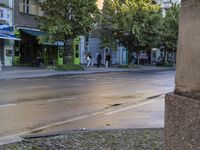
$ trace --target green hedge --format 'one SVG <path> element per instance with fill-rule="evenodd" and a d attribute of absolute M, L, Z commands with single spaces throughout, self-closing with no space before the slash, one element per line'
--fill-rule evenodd
<path fill-rule="evenodd" d="M 84 67 L 80 65 L 71 64 L 68 64 L 64 65 L 59 65 L 55 66 L 58 68 L 55 70 L 60 71 L 67 71 L 80 70 L 84 70 Z"/>

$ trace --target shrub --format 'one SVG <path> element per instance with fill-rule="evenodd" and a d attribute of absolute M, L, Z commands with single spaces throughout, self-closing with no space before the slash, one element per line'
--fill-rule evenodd
<path fill-rule="evenodd" d="M 65 65 L 57 65 L 56 67 L 58 72 L 59 71 L 67 71 L 80 70 L 84 70 L 84 67 L 80 65 L 71 64 L 67 64 Z"/>

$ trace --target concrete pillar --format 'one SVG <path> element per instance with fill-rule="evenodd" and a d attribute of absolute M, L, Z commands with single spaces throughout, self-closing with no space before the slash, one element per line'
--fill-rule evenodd
<path fill-rule="evenodd" d="M 175 80 L 176 85 L 174 93 L 169 94 L 166 96 L 165 115 L 165 131 L 164 150 L 196 150 L 200 149 L 200 0 L 182 0 L 179 34 L 177 61 L 176 82 Z"/>

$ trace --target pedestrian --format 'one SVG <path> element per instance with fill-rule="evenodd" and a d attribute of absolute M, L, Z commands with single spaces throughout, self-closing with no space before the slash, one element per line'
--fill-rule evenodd
<path fill-rule="evenodd" d="M 92 58 L 89 52 L 86 57 L 87 61 L 87 66 L 88 68 L 91 64 Z"/>
<path fill-rule="evenodd" d="M 111 57 L 109 53 L 108 54 L 107 52 L 105 61 L 106 63 L 106 67 L 107 69 L 110 65 Z"/>
<path fill-rule="evenodd" d="M 84 56 L 84 65 L 87 66 L 87 53 L 85 51 Z"/>
<path fill-rule="evenodd" d="M 97 60 L 97 68 L 99 68 L 101 63 L 102 57 L 100 53 L 100 51 L 98 51 L 96 56 Z"/>

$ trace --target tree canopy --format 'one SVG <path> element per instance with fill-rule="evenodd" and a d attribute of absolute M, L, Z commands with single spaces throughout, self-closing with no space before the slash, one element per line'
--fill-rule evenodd
<path fill-rule="evenodd" d="M 44 36 L 40 37 L 40 41 L 43 42 L 48 42 L 63 41 L 66 46 L 66 44 L 70 38 L 71 39 L 76 38 L 76 37 L 81 35 L 85 35 L 92 29 L 98 18 L 98 13 L 99 11 L 96 4 L 96 0 L 45 0 L 45 1 L 41 3 L 41 8 L 44 13 L 44 15 L 43 16 L 39 18 L 40 26 L 41 30 L 42 30 L 48 33 Z M 65 46 L 65 54 L 67 54 L 67 50 Z"/>
<path fill-rule="evenodd" d="M 178 4 L 172 4 L 172 6 L 166 13 L 166 14 L 164 18 L 163 25 L 163 30 L 162 43 L 165 49 L 170 52 L 172 51 L 176 51 L 177 47 L 178 35 L 179 17 L 180 13 L 180 5 Z"/>
<path fill-rule="evenodd" d="M 104 3 L 104 8 L 102 12 L 103 13 L 102 22 L 103 30 L 105 31 L 105 28 L 111 32 L 105 32 L 106 33 L 111 34 L 108 36 L 112 37 L 117 40 L 117 41 L 128 49 L 128 63 L 132 62 L 131 61 L 131 55 L 134 50 L 138 51 L 143 50 L 157 46 L 160 40 L 161 27 L 162 17 L 161 10 L 159 6 L 160 5 L 155 4 L 150 0 L 105 0 Z M 104 39 L 106 39 L 106 35 L 102 35 Z"/>

